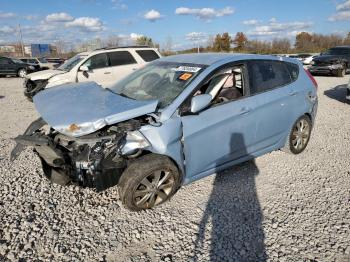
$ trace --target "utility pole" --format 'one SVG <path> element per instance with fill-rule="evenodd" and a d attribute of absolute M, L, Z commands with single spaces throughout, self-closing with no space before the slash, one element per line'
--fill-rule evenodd
<path fill-rule="evenodd" d="M 23 58 L 25 56 L 24 49 L 23 39 L 21 29 L 20 22 L 18 25 L 19 28 L 20 42 L 22 54 Z"/>

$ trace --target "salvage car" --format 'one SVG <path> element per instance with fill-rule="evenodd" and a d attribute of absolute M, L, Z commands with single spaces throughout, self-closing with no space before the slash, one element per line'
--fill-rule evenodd
<path fill-rule="evenodd" d="M 135 211 L 151 208 L 165 202 L 182 186 L 242 162 L 279 149 L 295 154 L 303 152 L 309 141 L 317 109 L 317 83 L 309 73 L 303 69 L 302 64 L 294 59 L 260 55 L 206 54 L 188 54 L 162 58 L 151 63 L 120 81 L 109 89 L 105 89 L 93 82 L 62 85 L 45 90 L 34 96 L 35 106 L 41 117 L 30 125 L 24 134 L 16 137 L 17 146 L 13 149 L 11 158 L 15 160 L 25 146 L 32 146 L 42 163 L 45 176 L 53 182 L 63 185 L 76 184 L 101 190 L 118 184 L 120 198 L 126 207 Z"/>
<path fill-rule="evenodd" d="M 308 70 L 313 74 L 332 75 L 340 77 L 344 77 L 350 65 L 350 46 L 340 46 L 331 48 L 319 56 L 313 58 L 313 60 L 311 63 L 312 66 Z"/>
<path fill-rule="evenodd" d="M 78 54 L 67 61 L 56 69 L 46 70 L 27 75 L 23 85 L 25 90 L 24 95 L 31 101 L 33 96 L 42 90 L 55 86 L 67 83 L 84 82 L 93 81 L 105 87 L 110 87 L 116 82 L 149 62 L 159 58 L 161 56 L 156 49 L 143 46 L 126 46 L 128 47 L 106 48 L 97 49 L 91 52 L 85 52 Z"/>

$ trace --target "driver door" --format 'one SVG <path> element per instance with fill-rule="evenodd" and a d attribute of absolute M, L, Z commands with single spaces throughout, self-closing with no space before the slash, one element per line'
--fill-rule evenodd
<path fill-rule="evenodd" d="M 197 114 L 182 116 L 181 118 L 183 126 L 184 151 L 186 162 L 186 173 L 189 178 L 196 176 L 200 177 L 204 176 L 208 173 L 213 173 L 221 169 L 222 166 L 234 160 L 248 155 L 254 151 L 255 134 L 257 129 L 256 120 L 250 112 L 254 105 L 254 98 L 247 96 L 246 89 L 246 74 L 245 65 L 240 65 L 241 69 L 241 83 L 243 90 L 243 96 L 237 99 L 230 100 L 214 104 L 208 108 Z"/>
<path fill-rule="evenodd" d="M 82 82 L 93 81 L 103 86 L 104 87 L 108 87 L 109 84 L 114 81 L 110 66 L 108 57 L 106 53 L 101 53 L 93 56 L 88 59 L 83 65 L 87 66 L 89 70 L 90 71 L 83 71 L 79 70 L 77 73 L 77 80 L 78 82 Z"/>

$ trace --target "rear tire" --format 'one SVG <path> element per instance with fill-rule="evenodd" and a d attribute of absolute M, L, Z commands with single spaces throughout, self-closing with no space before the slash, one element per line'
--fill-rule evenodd
<path fill-rule="evenodd" d="M 138 211 L 152 208 L 163 203 L 171 198 L 179 187 L 180 183 L 180 174 L 177 167 L 175 165 L 168 157 L 154 154 L 148 154 L 137 159 L 129 165 L 122 175 L 118 186 L 119 188 L 119 195 L 121 200 L 125 207 L 132 211 Z"/>
<path fill-rule="evenodd" d="M 292 128 L 288 135 L 286 143 L 282 151 L 293 154 L 299 154 L 304 151 L 307 146 L 310 139 L 312 127 L 312 125 L 311 121 L 309 117 L 305 115 L 303 115 L 294 123 Z"/>
<path fill-rule="evenodd" d="M 24 68 L 22 68 L 18 70 L 17 75 L 19 77 L 24 78 L 27 74 L 27 70 Z"/>

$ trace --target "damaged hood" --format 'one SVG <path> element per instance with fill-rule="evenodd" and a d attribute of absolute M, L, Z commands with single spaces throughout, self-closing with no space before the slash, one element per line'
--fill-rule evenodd
<path fill-rule="evenodd" d="M 38 80 L 46 80 L 56 75 L 61 74 L 67 73 L 66 71 L 60 70 L 51 69 L 53 70 L 48 69 L 50 70 L 45 70 L 32 73 L 27 75 L 26 78 L 27 78 L 33 81 Z"/>
<path fill-rule="evenodd" d="M 94 82 L 83 82 L 85 83 L 70 84 L 62 85 L 47 89 L 34 96 L 33 100 L 37 110 L 45 121 L 53 128 L 63 134 L 70 136 L 77 137 L 92 133 L 106 126 L 127 120 L 150 113 L 155 112 L 158 102 L 157 100 L 151 100 L 143 101 L 135 100 L 115 94 L 109 90 L 103 88 Z"/>

